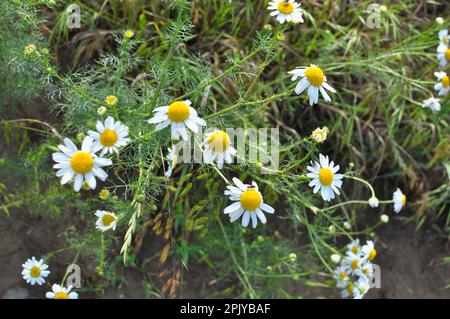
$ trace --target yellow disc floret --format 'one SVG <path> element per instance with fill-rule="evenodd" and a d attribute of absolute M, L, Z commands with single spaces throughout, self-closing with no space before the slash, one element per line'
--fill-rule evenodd
<path fill-rule="evenodd" d="M 310 84 L 314 86 L 318 87 L 323 83 L 325 79 L 324 73 L 321 68 L 314 66 L 312 66 L 305 69 L 305 75 Z"/>
<path fill-rule="evenodd" d="M 106 227 L 110 226 L 112 223 L 116 221 L 116 217 L 114 215 L 106 213 L 106 214 L 103 215 L 102 220 L 103 225 Z"/>
<path fill-rule="evenodd" d="M 356 270 L 358 268 L 359 264 L 359 259 L 354 259 L 351 264 L 351 268 L 354 270 Z"/>
<path fill-rule="evenodd" d="M 117 133 L 113 130 L 109 129 L 105 129 L 100 135 L 100 139 L 99 137 L 100 143 L 104 146 L 110 147 L 113 146 L 117 142 L 118 138 Z"/>
<path fill-rule="evenodd" d="M 59 293 L 58 291 L 55 295 L 54 299 L 69 299 L 69 295 L 65 292 L 61 291 Z"/>
<path fill-rule="evenodd" d="M 446 88 L 450 86 L 450 80 L 449 76 L 446 75 L 441 78 L 441 82 L 443 86 L 444 87 Z"/>
<path fill-rule="evenodd" d="M 262 201 L 262 197 L 260 193 L 257 190 L 253 189 L 249 189 L 245 191 L 244 191 L 240 198 L 240 202 L 243 208 L 248 211 L 253 211 L 257 209 L 260 205 Z"/>
<path fill-rule="evenodd" d="M 377 253 L 378 252 L 374 249 L 373 248 L 370 252 L 368 257 L 369 261 L 373 261 Z"/>
<path fill-rule="evenodd" d="M 346 272 L 344 271 L 345 272 L 341 272 L 339 277 L 340 277 L 341 280 L 345 280 L 347 277 L 348 276 Z"/>
<path fill-rule="evenodd" d="M 116 96 L 110 95 L 105 98 L 105 103 L 109 106 L 113 106 L 118 103 L 118 98 Z"/>
<path fill-rule="evenodd" d="M 406 195 L 403 194 L 402 197 L 402 206 L 404 207 L 406 204 Z"/>
<path fill-rule="evenodd" d="M 280 1 L 277 6 L 280 13 L 285 14 L 292 14 L 294 11 L 294 6 L 291 2 L 287 1 Z"/>
<path fill-rule="evenodd" d="M 190 110 L 188 105 L 185 103 L 180 101 L 176 101 L 171 104 L 168 109 L 167 114 L 167 115 L 172 122 L 183 122 L 188 118 L 190 114 Z"/>
<path fill-rule="evenodd" d="M 213 152 L 217 152 L 221 153 L 226 151 L 230 145 L 231 143 L 229 135 L 226 132 L 218 130 L 220 131 L 216 131 L 212 132 L 207 141 L 209 145 L 209 146 Z"/>
<path fill-rule="evenodd" d="M 450 61 L 450 50 L 448 47 L 445 52 L 445 59 L 448 61 Z"/>
<path fill-rule="evenodd" d="M 94 160 L 92 155 L 87 152 L 83 151 L 77 151 L 72 157 L 70 161 L 70 165 L 71 167 L 76 173 L 81 174 L 85 174 L 91 171 L 93 167 L 94 163 Z"/>
<path fill-rule="evenodd" d="M 333 172 L 330 169 L 326 168 L 322 168 L 319 172 L 319 180 L 321 184 L 325 186 L 329 186 L 332 184 L 334 176 Z"/>
<path fill-rule="evenodd" d="M 35 278 L 39 277 L 41 273 L 41 269 L 37 266 L 33 266 L 30 270 L 30 276 L 34 278 Z"/>

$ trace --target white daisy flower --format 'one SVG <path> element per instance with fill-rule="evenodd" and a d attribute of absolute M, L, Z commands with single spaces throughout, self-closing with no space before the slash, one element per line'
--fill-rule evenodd
<path fill-rule="evenodd" d="M 78 294 L 75 292 L 71 292 L 72 286 L 70 286 L 66 288 L 57 284 L 53 284 L 55 285 L 52 285 L 52 292 L 47 292 L 46 294 L 46 298 L 53 299 L 78 299 Z"/>
<path fill-rule="evenodd" d="M 113 151 L 119 155 L 119 148 L 127 145 L 130 141 L 129 135 L 129 131 L 128 127 L 124 125 L 119 121 L 115 122 L 114 118 L 108 116 L 104 123 L 97 121 L 96 127 L 97 131 L 88 130 L 88 135 L 94 139 L 94 153 L 101 149 L 102 150 L 100 154 L 101 158 L 105 153 L 113 153 Z"/>
<path fill-rule="evenodd" d="M 276 16 L 276 20 L 283 25 L 284 22 L 303 23 L 304 21 L 302 16 L 303 12 L 300 8 L 301 4 L 297 3 L 293 0 L 275 0 L 269 2 L 268 6 L 268 10 L 273 11 L 269 14 L 272 16 Z"/>
<path fill-rule="evenodd" d="M 352 291 L 352 295 L 353 299 L 362 299 L 367 292 L 369 291 L 370 287 L 369 279 L 366 277 L 360 277 L 355 283 L 353 288 Z"/>
<path fill-rule="evenodd" d="M 365 245 L 362 246 L 361 251 L 363 259 L 365 259 L 369 261 L 373 261 L 377 253 L 377 251 L 375 250 L 373 241 L 369 240 L 370 241 L 367 241 Z"/>
<path fill-rule="evenodd" d="M 398 187 L 397 189 L 393 194 L 394 209 L 395 213 L 399 213 L 401 210 L 406 204 L 406 197 Z"/>
<path fill-rule="evenodd" d="M 346 267 L 342 265 L 340 265 L 335 269 L 333 273 L 333 277 L 336 281 L 336 287 L 339 288 L 346 288 L 350 280 L 350 278 Z"/>
<path fill-rule="evenodd" d="M 98 210 L 97 210 L 95 214 L 98 218 L 96 222 L 96 228 L 104 232 L 110 229 L 115 230 L 118 218 L 114 213 L 106 211 Z"/>
<path fill-rule="evenodd" d="M 447 44 L 440 44 L 437 49 L 437 57 L 439 61 L 441 67 L 445 67 L 450 61 L 450 48 L 448 48 Z"/>
<path fill-rule="evenodd" d="M 423 101 L 422 106 L 424 108 L 428 107 L 434 112 L 439 112 L 441 108 L 440 100 L 441 99 L 432 97 L 428 99 Z"/>
<path fill-rule="evenodd" d="M 175 168 L 178 160 L 177 150 L 175 145 L 173 145 L 170 149 L 169 147 L 167 158 L 169 162 L 167 171 L 165 172 L 165 176 L 166 178 L 170 178 L 172 174 L 173 169 Z"/>
<path fill-rule="evenodd" d="M 445 96 L 450 90 L 450 79 L 446 72 L 441 71 L 439 72 L 435 72 L 434 74 L 438 80 L 439 81 L 434 87 L 435 90 L 439 92 L 438 95 L 441 96 Z"/>
<path fill-rule="evenodd" d="M 232 158 L 237 152 L 231 145 L 231 140 L 229 135 L 225 131 L 219 130 L 214 130 L 214 131 L 206 135 L 204 143 L 204 163 L 212 163 L 217 160 L 219 170 L 223 168 L 224 161 L 228 163 L 232 163 L 233 159 Z"/>
<path fill-rule="evenodd" d="M 296 80 L 300 77 L 302 78 L 297 85 L 295 89 L 295 94 L 300 94 L 307 89 L 308 89 L 307 93 L 309 97 L 309 101 L 311 106 L 318 103 L 319 95 L 319 90 L 325 101 L 329 102 L 332 100 L 326 91 L 327 90 L 335 94 L 336 90 L 329 85 L 322 69 L 318 67 L 313 64 L 309 67 L 299 67 L 287 73 L 294 75 L 292 77 L 292 81 Z"/>
<path fill-rule="evenodd" d="M 22 266 L 23 268 L 22 275 L 24 279 L 28 283 L 32 285 L 36 284 L 41 285 L 46 281 L 43 279 L 49 275 L 50 271 L 48 271 L 48 265 L 44 264 L 43 258 L 38 261 L 35 257 L 31 257 L 33 258 L 27 260 Z"/>
<path fill-rule="evenodd" d="M 448 29 L 444 29 L 440 31 L 439 32 L 439 43 L 444 45 L 448 45 L 450 37 L 449 39 Z"/>
<path fill-rule="evenodd" d="M 198 133 L 198 125 L 202 126 L 206 126 L 206 122 L 198 116 L 196 110 L 190 107 L 191 103 L 188 99 L 185 101 L 176 101 L 169 105 L 156 108 L 152 111 L 156 113 L 153 118 L 148 120 L 148 124 L 157 124 L 155 130 L 161 130 L 170 125 L 171 125 L 171 132 L 172 138 L 177 139 L 181 136 L 184 140 L 188 141 L 188 133 L 185 127 L 187 127 L 195 133 Z"/>
<path fill-rule="evenodd" d="M 350 251 L 348 251 L 342 262 L 342 265 L 346 268 L 349 275 L 353 274 L 356 275 L 364 261 L 360 253 L 354 253 Z"/>
<path fill-rule="evenodd" d="M 59 145 L 58 148 L 63 152 L 57 152 L 52 154 L 53 160 L 58 163 L 54 165 L 53 168 L 58 169 L 56 176 L 61 177 L 62 186 L 74 178 L 74 189 L 77 193 L 81 188 L 85 179 L 88 186 L 92 189 L 96 188 L 96 177 L 103 181 L 108 177 L 107 173 L 101 168 L 107 166 L 112 165 L 112 161 L 110 159 L 98 157 L 93 150 L 94 147 L 92 138 L 88 136 L 83 139 L 81 150 L 78 150 L 77 146 L 68 138 L 64 138 L 64 145 Z"/>
<path fill-rule="evenodd" d="M 312 179 L 309 184 L 309 186 L 314 188 L 312 192 L 316 193 L 321 189 L 321 195 L 324 201 L 329 201 L 335 198 L 334 192 L 339 195 L 340 193 L 338 189 L 342 186 L 342 182 L 343 174 L 335 174 L 339 169 L 339 165 L 334 166 L 334 161 L 329 162 L 328 156 L 324 156 L 320 153 L 319 158 L 320 163 L 311 161 L 311 166 L 307 166 L 307 169 L 311 172 L 306 175 Z"/>
<path fill-rule="evenodd" d="M 233 178 L 233 181 L 237 187 L 229 185 L 223 194 L 228 195 L 231 200 L 235 202 L 224 209 L 224 213 L 230 215 L 230 222 L 234 222 L 243 215 L 242 222 L 242 226 L 247 227 L 251 218 L 252 221 L 252 227 L 256 229 L 258 217 L 264 225 L 266 222 L 266 218 L 263 211 L 272 214 L 276 211 L 272 207 L 264 203 L 262 195 L 259 191 L 256 183 L 252 181 L 252 185 L 244 184 L 238 178 Z"/>
<path fill-rule="evenodd" d="M 367 260 L 362 262 L 361 266 L 357 269 L 356 274 L 357 276 L 361 277 L 372 278 L 374 273 L 374 270 L 373 265 L 369 260 L 368 262 Z"/>
<path fill-rule="evenodd" d="M 356 254 L 360 252 L 361 250 L 360 242 L 359 239 L 356 239 L 346 246 L 348 252 L 353 252 L 351 253 Z"/>

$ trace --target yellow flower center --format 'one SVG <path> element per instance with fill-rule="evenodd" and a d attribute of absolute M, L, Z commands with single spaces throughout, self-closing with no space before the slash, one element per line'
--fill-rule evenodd
<path fill-rule="evenodd" d="M 347 273 L 345 272 L 341 272 L 340 277 L 341 280 L 345 280 L 343 279 L 347 278 Z"/>
<path fill-rule="evenodd" d="M 353 290 L 353 285 L 351 284 L 349 284 L 347 288 L 348 293 L 352 294 Z"/>
<path fill-rule="evenodd" d="M 91 171 L 93 167 L 94 163 L 94 159 L 93 159 L 92 155 L 87 152 L 83 151 L 79 151 L 73 155 L 70 161 L 70 165 L 71 167 L 76 173 L 81 174 L 85 174 Z"/>
<path fill-rule="evenodd" d="M 262 201 L 262 198 L 259 192 L 254 189 L 249 189 L 245 191 L 244 191 L 240 198 L 240 202 L 242 206 L 245 210 L 252 211 L 259 207 Z"/>
<path fill-rule="evenodd" d="M 441 81 L 442 85 L 446 88 L 449 87 L 450 83 L 450 79 L 449 76 L 445 75 L 447 76 L 442 77 Z"/>
<path fill-rule="evenodd" d="M 69 295 L 65 292 L 61 291 L 59 293 L 58 291 L 55 295 L 54 299 L 69 299 Z"/>
<path fill-rule="evenodd" d="M 377 253 L 378 252 L 374 249 L 373 248 L 370 252 L 368 257 L 369 261 L 373 261 Z"/>
<path fill-rule="evenodd" d="M 319 67 L 314 66 L 306 68 L 305 73 L 305 75 L 310 84 L 312 84 L 314 86 L 319 87 L 324 81 L 325 77 L 323 71 Z"/>
<path fill-rule="evenodd" d="M 406 204 L 406 195 L 403 194 L 402 197 L 402 206 L 405 206 Z"/>
<path fill-rule="evenodd" d="M 323 186 L 330 186 L 333 181 L 334 174 L 333 173 L 330 169 L 326 168 L 322 168 L 319 172 L 319 180 Z"/>
<path fill-rule="evenodd" d="M 107 96 L 105 100 L 106 104 L 110 105 L 108 106 L 112 106 L 114 105 L 118 102 L 118 98 L 115 96 L 109 95 L 111 96 Z"/>
<path fill-rule="evenodd" d="M 448 40 L 448 38 L 444 36 L 442 39 L 443 44 L 447 44 Z"/>
<path fill-rule="evenodd" d="M 114 146 L 118 139 L 116 132 L 110 129 L 106 129 L 101 133 L 100 138 L 100 143 L 104 146 L 111 147 L 109 146 Z"/>
<path fill-rule="evenodd" d="M 227 150 L 231 143 L 229 135 L 226 132 L 222 131 L 214 131 L 209 137 L 207 141 L 210 147 L 213 152 L 223 152 Z"/>
<path fill-rule="evenodd" d="M 37 266 L 33 266 L 30 270 L 30 276 L 34 278 L 35 278 L 39 277 L 41 273 L 41 269 Z"/>
<path fill-rule="evenodd" d="M 358 268 L 359 263 L 359 259 L 355 259 L 352 261 L 351 267 L 354 271 L 355 270 Z"/>
<path fill-rule="evenodd" d="M 292 3 L 287 1 L 280 1 L 277 6 L 279 11 L 284 14 L 292 14 L 294 11 L 294 7 Z"/>
<path fill-rule="evenodd" d="M 177 102 L 173 102 L 169 107 L 167 113 L 167 114 L 169 118 L 172 122 L 183 122 L 189 117 L 190 113 L 189 107 L 186 103 L 178 101 Z"/>
<path fill-rule="evenodd" d="M 450 61 L 450 50 L 448 47 L 445 52 L 445 59 L 448 61 Z"/>
<path fill-rule="evenodd" d="M 115 220 L 116 222 L 116 217 L 111 214 L 105 214 L 104 216 L 103 214 L 102 221 L 103 225 L 106 227 L 110 226 Z"/>

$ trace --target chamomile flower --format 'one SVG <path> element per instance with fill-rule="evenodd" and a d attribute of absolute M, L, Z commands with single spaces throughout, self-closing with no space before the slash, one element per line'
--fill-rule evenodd
<path fill-rule="evenodd" d="M 105 103 L 109 106 L 113 106 L 117 104 L 118 100 L 118 98 L 117 97 L 113 95 L 110 95 L 106 97 L 104 101 L 105 101 Z"/>
<path fill-rule="evenodd" d="M 33 258 L 27 260 L 22 266 L 23 268 L 22 275 L 24 279 L 28 283 L 32 285 L 36 284 L 41 285 L 45 282 L 44 278 L 48 276 L 50 272 L 47 270 L 49 266 L 45 264 L 43 258 L 38 261 L 35 257 L 31 257 Z"/>
<path fill-rule="evenodd" d="M 439 45 L 437 49 L 437 57 L 439 61 L 441 67 L 445 67 L 450 61 L 450 49 L 447 44 L 443 44 L 443 43 Z"/>
<path fill-rule="evenodd" d="M 204 159 L 205 163 L 212 163 L 217 160 L 219 170 L 222 169 L 224 162 L 228 163 L 232 163 L 233 159 L 232 158 L 237 152 L 231 145 L 231 140 L 229 135 L 225 131 L 219 130 L 215 130 L 207 135 L 204 142 Z"/>
<path fill-rule="evenodd" d="M 346 246 L 348 252 L 353 252 L 351 253 L 356 254 L 360 252 L 361 250 L 360 242 L 359 239 L 357 239 L 351 242 L 351 243 Z"/>
<path fill-rule="evenodd" d="M 326 90 L 327 90 L 335 94 L 336 90 L 329 85 L 322 69 L 313 64 L 309 67 L 299 67 L 287 73 L 294 75 L 292 77 L 292 81 L 296 80 L 300 77 L 302 78 L 297 85 L 295 89 L 295 94 L 300 94 L 307 89 L 308 89 L 307 93 L 309 97 L 309 102 L 311 106 L 318 103 L 319 95 L 319 90 L 325 101 L 330 102 L 331 99 Z"/>
<path fill-rule="evenodd" d="M 369 261 L 365 260 L 365 261 L 363 260 L 360 266 L 356 271 L 356 275 L 360 277 L 372 278 L 374 273 L 374 271 L 373 264 Z"/>
<path fill-rule="evenodd" d="M 342 186 L 342 182 L 343 174 L 335 174 L 339 169 L 339 165 L 335 166 L 333 161 L 330 162 L 328 156 L 321 155 L 320 153 L 319 158 L 320 165 L 318 162 L 311 162 L 311 166 L 307 166 L 307 169 L 311 172 L 306 175 L 312 179 L 309 184 L 309 186 L 314 188 L 312 192 L 316 193 L 321 189 L 321 195 L 324 201 L 329 201 L 335 198 L 334 192 L 339 195 L 340 193 L 338 189 Z"/>
<path fill-rule="evenodd" d="M 445 96 L 450 90 L 450 79 L 446 72 L 440 71 L 442 72 L 435 72 L 434 74 L 438 80 L 439 81 L 434 87 L 435 90 L 438 91 L 438 95 L 441 96 Z"/>
<path fill-rule="evenodd" d="M 154 117 L 148 120 L 148 124 L 158 124 L 155 129 L 158 131 L 163 129 L 170 125 L 172 138 L 177 139 L 181 136 L 184 140 L 188 141 L 188 133 L 185 127 L 187 127 L 195 133 L 198 133 L 198 125 L 202 126 L 206 126 L 206 122 L 198 116 L 196 110 L 190 107 L 191 103 L 188 99 L 185 101 L 176 101 L 168 106 L 159 107 L 154 109 L 155 114 Z"/>
<path fill-rule="evenodd" d="M 322 143 L 327 139 L 328 129 L 327 127 L 322 127 L 324 128 L 318 128 L 313 131 L 311 136 L 313 140 L 317 143 Z"/>
<path fill-rule="evenodd" d="M 428 99 L 423 101 L 422 106 L 424 108 L 428 107 L 429 108 L 434 112 L 439 112 L 441 108 L 440 100 L 441 99 L 432 97 Z"/>
<path fill-rule="evenodd" d="M 342 263 L 347 270 L 348 273 L 356 275 L 358 272 L 361 266 L 364 261 L 360 253 L 354 253 L 350 251 L 348 251 L 342 262 Z"/>
<path fill-rule="evenodd" d="M 268 10 L 273 11 L 269 14 L 272 16 L 276 16 L 276 20 L 283 25 L 284 22 L 303 23 L 304 21 L 302 16 L 303 12 L 300 8 L 301 4 L 297 3 L 293 0 L 273 0 L 275 1 L 270 1 L 268 6 Z"/>
<path fill-rule="evenodd" d="M 369 241 L 371 240 L 367 241 L 365 245 L 362 246 L 361 251 L 363 259 L 365 259 L 369 261 L 373 261 L 374 260 L 377 253 L 377 251 L 375 250 L 373 241 Z"/>
<path fill-rule="evenodd" d="M 368 278 L 363 276 L 364 277 L 361 277 L 355 282 L 354 287 L 352 291 L 352 295 L 353 299 L 362 299 L 369 290 L 370 288 L 370 283 Z"/>
<path fill-rule="evenodd" d="M 115 230 L 118 218 L 114 213 L 100 210 L 97 210 L 95 214 L 98 218 L 96 222 L 96 228 L 104 232 L 110 229 Z"/>
<path fill-rule="evenodd" d="M 232 178 L 236 186 L 227 185 L 227 189 L 225 192 L 234 203 L 224 209 L 224 213 L 230 215 L 230 222 L 234 222 L 242 216 L 242 226 L 247 227 L 251 219 L 253 228 L 256 228 L 258 218 L 264 225 L 267 221 L 264 212 L 272 214 L 276 211 L 272 207 L 264 203 L 262 195 L 259 191 L 256 183 L 252 181 L 252 185 L 243 184 L 238 178 Z"/>
<path fill-rule="evenodd" d="M 449 43 L 450 38 L 447 29 L 442 29 L 444 30 L 439 31 L 439 44 L 442 45 L 448 45 Z"/>
<path fill-rule="evenodd" d="M 350 279 L 346 266 L 340 265 L 334 270 L 333 275 L 333 276 L 336 281 L 336 287 L 340 288 L 344 288 L 347 287 L 348 283 L 348 282 Z"/>
<path fill-rule="evenodd" d="M 70 286 L 66 288 L 57 284 L 53 284 L 55 285 L 52 285 L 52 292 L 47 292 L 46 294 L 46 298 L 53 299 L 78 299 L 78 294 L 75 292 L 71 292 L 72 286 Z"/>
<path fill-rule="evenodd" d="M 56 176 L 61 177 L 62 186 L 74 178 L 74 191 L 79 192 L 85 179 L 91 189 L 96 189 L 96 177 L 103 181 L 108 177 L 107 173 L 101 168 L 107 166 L 112 165 L 112 161 L 109 159 L 98 157 L 93 150 L 94 142 L 91 137 L 88 136 L 84 138 L 80 151 L 77 147 L 70 139 L 66 138 L 64 140 L 64 145 L 59 145 L 58 148 L 63 152 L 57 152 L 52 154 L 53 160 L 58 163 L 54 165 L 53 168 L 58 169 Z"/>
<path fill-rule="evenodd" d="M 88 135 L 93 138 L 94 142 L 94 153 L 101 149 L 100 156 L 102 156 L 107 153 L 115 153 L 119 154 L 119 148 L 127 145 L 130 141 L 129 134 L 129 130 L 127 126 L 123 125 L 120 121 L 116 121 L 110 116 L 108 116 L 104 123 L 97 121 L 96 126 L 97 131 L 88 130 Z"/>
<path fill-rule="evenodd" d="M 168 154 L 167 158 L 169 162 L 167 171 L 165 172 L 165 176 L 166 178 L 170 178 L 173 170 L 176 166 L 178 158 L 177 154 L 177 150 L 175 145 L 174 145 L 168 150 Z"/>
<path fill-rule="evenodd" d="M 406 204 L 406 197 L 398 187 L 397 189 L 393 194 L 394 209 L 395 213 L 399 213 L 401 210 Z"/>

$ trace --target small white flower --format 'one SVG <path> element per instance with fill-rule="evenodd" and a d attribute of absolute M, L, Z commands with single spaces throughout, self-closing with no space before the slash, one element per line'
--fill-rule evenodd
<path fill-rule="evenodd" d="M 339 288 L 344 288 L 348 286 L 348 283 L 350 279 L 350 277 L 349 275 L 346 267 L 342 265 L 340 265 L 335 269 L 333 273 L 333 277 L 336 281 L 336 287 Z"/>
<path fill-rule="evenodd" d="M 328 129 L 329 128 L 326 127 L 322 128 L 318 128 L 313 131 L 311 136 L 314 141 L 318 143 L 322 143 L 327 139 Z"/>
<path fill-rule="evenodd" d="M 45 282 L 44 278 L 48 276 L 50 272 L 46 269 L 48 269 L 48 265 L 44 264 L 43 258 L 38 261 L 35 257 L 31 257 L 33 258 L 27 260 L 22 266 L 23 268 L 22 275 L 24 279 L 28 283 L 32 285 L 36 284 L 41 285 Z"/>
<path fill-rule="evenodd" d="M 202 126 L 206 126 L 206 122 L 198 116 L 196 110 L 190 107 L 191 103 L 188 99 L 185 101 L 176 101 L 168 106 L 157 107 L 152 111 L 156 113 L 153 118 L 148 120 L 148 124 L 157 124 L 155 128 L 158 131 L 163 129 L 170 125 L 172 138 L 177 139 L 181 136 L 184 140 L 188 141 L 188 133 L 185 127 L 187 127 L 195 133 L 198 133 L 198 125 Z"/>
<path fill-rule="evenodd" d="M 269 2 L 268 6 L 268 10 L 273 11 L 269 14 L 272 16 L 276 16 L 276 20 L 283 25 L 284 22 L 303 23 L 304 21 L 302 16 L 303 12 L 300 8 L 301 4 L 297 3 L 293 0 L 275 0 Z"/>
<path fill-rule="evenodd" d="M 373 261 L 377 253 L 377 251 L 375 250 L 373 241 L 369 241 L 371 240 L 367 241 L 365 245 L 362 246 L 361 251 L 363 259 L 370 261 Z"/>
<path fill-rule="evenodd" d="M 438 46 L 437 51 L 437 57 L 439 61 L 441 67 L 445 67 L 450 61 L 450 47 L 449 49 L 447 44 L 444 44 L 442 43 Z"/>
<path fill-rule="evenodd" d="M 256 228 L 258 218 L 264 225 L 267 221 L 264 212 L 272 214 L 276 211 L 272 207 L 264 203 L 262 194 L 259 192 L 257 184 L 254 182 L 250 185 L 242 183 L 238 178 L 232 178 L 236 186 L 229 185 L 224 193 L 224 194 L 229 196 L 230 200 L 235 202 L 224 209 L 224 213 L 230 215 L 230 222 L 234 222 L 242 216 L 242 226 L 247 227 L 251 219 L 253 228 Z"/>
<path fill-rule="evenodd" d="M 438 95 L 441 96 L 445 96 L 450 90 L 450 79 L 446 72 L 441 71 L 439 72 L 435 72 L 434 74 L 438 80 L 439 81 L 434 87 L 435 90 L 438 91 Z"/>
<path fill-rule="evenodd" d="M 66 288 L 57 284 L 53 284 L 55 285 L 52 285 L 52 292 L 47 292 L 46 294 L 46 298 L 53 299 L 78 299 L 78 294 L 75 292 L 70 292 L 72 288 L 72 286 L 70 286 Z"/>
<path fill-rule="evenodd" d="M 331 259 L 333 263 L 338 264 L 341 260 L 341 256 L 338 254 L 333 254 L 330 256 L 330 260 Z"/>
<path fill-rule="evenodd" d="M 442 25 L 444 23 L 444 19 L 441 17 L 437 17 L 436 20 L 436 22 L 438 25 Z"/>
<path fill-rule="evenodd" d="M 441 46 L 441 44 L 448 45 L 450 37 L 449 39 L 448 29 L 444 29 L 439 31 L 439 42 Z"/>
<path fill-rule="evenodd" d="M 118 218 L 114 213 L 100 210 L 97 210 L 95 214 L 98 218 L 96 222 L 96 228 L 104 232 L 110 229 L 115 230 Z"/>
<path fill-rule="evenodd" d="M 385 214 L 384 214 L 380 216 L 380 221 L 383 223 L 388 223 L 389 221 L 389 216 Z"/>
<path fill-rule="evenodd" d="M 369 279 L 370 279 L 373 277 L 374 271 L 373 264 L 369 261 L 365 260 L 365 261 L 363 260 L 361 265 L 357 271 L 356 270 L 356 275 L 360 277 L 365 277 Z"/>
<path fill-rule="evenodd" d="M 320 153 L 319 158 L 320 163 L 311 161 L 311 166 L 307 166 L 307 169 L 311 172 L 306 175 L 312 179 L 309 184 L 310 187 L 314 187 L 313 192 L 316 193 L 321 189 L 321 194 L 324 201 L 329 201 L 335 198 L 334 192 L 339 195 L 340 193 L 338 189 L 342 186 L 342 182 L 343 174 L 335 174 L 339 169 L 339 165 L 334 166 L 334 162 L 332 160 L 330 163 L 328 156 L 324 156 Z"/>
<path fill-rule="evenodd" d="M 434 112 L 439 112 L 441 108 L 440 100 L 441 99 L 432 97 L 428 99 L 423 101 L 422 106 L 424 108 L 428 107 Z"/>
<path fill-rule="evenodd" d="M 171 177 L 173 170 L 176 166 L 178 159 L 177 150 L 176 145 L 173 145 L 168 151 L 167 159 L 169 163 L 168 164 L 168 168 L 166 172 L 165 171 L 165 176 L 168 180 Z"/>
<path fill-rule="evenodd" d="M 356 254 L 360 252 L 361 250 L 360 242 L 359 239 L 356 239 L 346 246 L 348 252 L 353 252 L 351 253 Z"/>
<path fill-rule="evenodd" d="M 379 202 L 378 198 L 377 198 L 373 196 L 368 200 L 368 202 L 369 206 L 373 208 L 377 208 L 379 206 Z"/>
<path fill-rule="evenodd" d="M 398 214 L 401 210 L 406 204 L 406 197 L 398 187 L 397 190 L 393 193 L 394 211 Z"/>
<path fill-rule="evenodd" d="M 318 103 L 319 95 L 319 90 L 326 102 L 330 102 L 332 100 L 326 91 L 327 90 L 335 94 L 336 90 L 329 85 L 322 69 L 318 67 L 313 64 L 309 67 L 299 67 L 287 73 L 294 75 L 292 77 L 292 81 L 296 80 L 300 77 L 302 78 L 297 85 L 295 89 L 295 94 L 300 94 L 307 89 L 308 89 L 307 93 L 309 97 L 309 102 L 311 106 Z"/>
<path fill-rule="evenodd" d="M 229 135 L 225 131 L 219 130 L 214 130 L 214 131 L 206 135 L 204 143 L 204 163 L 212 163 L 217 160 L 219 170 L 223 168 L 224 161 L 229 164 L 233 161 L 232 157 L 238 152 L 231 146 L 231 140 Z"/>
<path fill-rule="evenodd" d="M 362 299 L 367 292 L 369 291 L 370 287 L 370 283 L 368 278 L 366 277 L 360 277 L 355 283 L 352 292 L 353 299 Z"/>
<path fill-rule="evenodd" d="M 351 251 L 347 251 L 346 255 L 343 260 L 342 264 L 346 269 L 348 274 L 358 275 L 357 274 L 360 268 L 364 261 L 360 253 L 361 252 L 355 253 Z"/>
<path fill-rule="evenodd" d="M 88 135 L 94 139 L 94 153 L 101 149 L 100 157 L 107 153 L 115 153 L 119 154 L 119 148 L 127 145 L 130 141 L 129 134 L 129 130 L 127 126 L 123 125 L 120 121 L 116 121 L 110 116 L 108 116 L 104 123 L 97 121 L 96 126 L 97 131 L 88 130 Z"/>
<path fill-rule="evenodd" d="M 81 188 L 85 179 L 88 185 L 92 189 L 96 188 L 96 177 L 103 181 L 108 177 L 107 173 L 101 168 L 107 166 L 112 165 L 112 161 L 109 159 L 98 157 L 94 154 L 93 145 L 93 139 L 88 136 L 84 138 L 81 149 L 79 151 L 77 147 L 69 138 L 64 138 L 64 145 L 59 145 L 58 148 L 63 152 L 57 152 L 52 154 L 53 160 L 58 163 L 54 165 L 53 168 L 58 169 L 56 176 L 61 177 L 62 186 L 74 178 L 74 189 L 77 193 Z"/>

